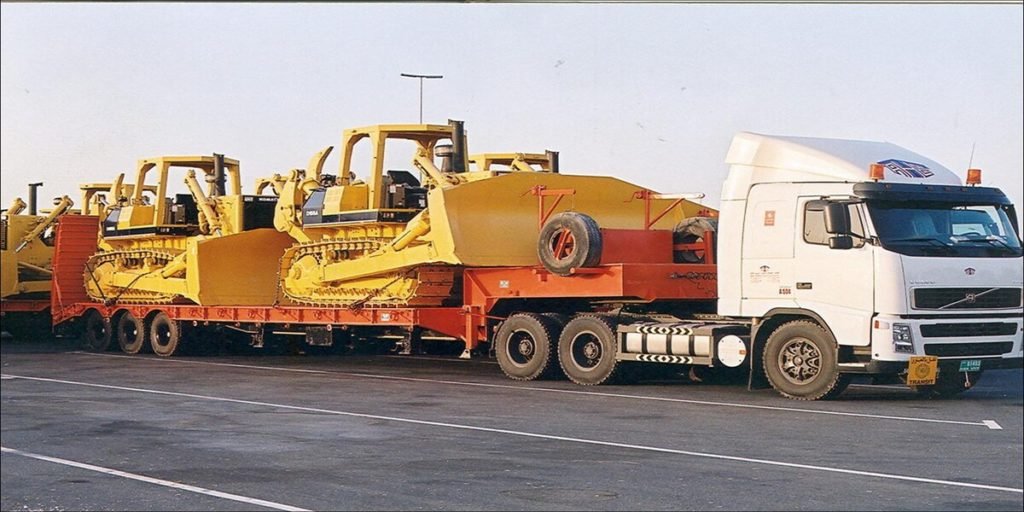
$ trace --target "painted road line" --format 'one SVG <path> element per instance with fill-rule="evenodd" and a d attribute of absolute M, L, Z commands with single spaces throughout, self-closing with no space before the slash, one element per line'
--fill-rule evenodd
<path fill-rule="evenodd" d="M 163 363 L 176 363 L 233 367 L 271 371 L 311 373 L 375 379 L 440 384 L 469 387 L 508 389 L 531 392 L 556 393 L 607 398 L 616 398 L 710 406 L 739 408 L 849 417 L 859 417 L 873 419 L 973 426 L 980 426 L 995 430 L 1002 429 L 996 424 L 985 423 L 992 420 L 978 421 L 966 421 L 885 415 L 762 405 L 639 395 L 619 393 L 557 389 L 527 385 L 495 384 L 398 376 L 356 372 L 299 369 L 259 365 L 242 365 L 230 363 L 164 358 L 156 358 L 83 352 L 71 352 L 73 354 Z"/>
<path fill-rule="evenodd" d="M 983 423 L 991 429 L 996 430 L 1002 430 L 1002 428 L 996 421 L 992 420 L 983 420 L 982 423 Z"/>
<path fill-rule="evenodd" d="M 196 394 L 47 378 L 11 375 L 18 379 L 141 393 L 256 406 L 376 420 L 489 433 L 610 447 L 651 452 L 666 453 L 693 457 L 797 469 L 820 472 L 834 473 L 892 480 L 934 484 L 939 485 L 1024 494 L 1024 489 L 986 484 L 971 483 L 895 474 L 848 469 L 720 454 L 682 450 L 643 445 L 605 441 L 461 424 L 327 409 Z"/>
<path fill-rule="evenodd" d="M 1 446 L 0 451 L 25 457 L 119 477 L 215 497 L 276 510 L 300 512 L 306 512 L 309 510 L 293 506 L 204 488 L 172 481 L 164 480 L 146 476 L 80 462 L 28 452 Z"/>

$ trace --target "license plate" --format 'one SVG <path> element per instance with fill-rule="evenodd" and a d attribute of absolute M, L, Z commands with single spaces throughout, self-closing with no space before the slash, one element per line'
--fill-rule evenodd
<path fill-rule="evenodd" d="M 959 372 L 975 372 L 981 370 L 982 361 L 977 359 L 973 360 L 961 360 L 959 367 Z"/>
<path fill-rule="evenodd" d="M 935 384 L 937 377 L 937 369 L 938 357 L 934 356 L 915 356 L 910 358 L 908 363 L 907 386 L 929 385 Z"/>

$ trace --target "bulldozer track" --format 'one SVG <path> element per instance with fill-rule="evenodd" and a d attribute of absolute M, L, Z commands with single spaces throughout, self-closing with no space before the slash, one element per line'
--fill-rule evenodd
<path fill-rule="evenodd" d="M 118 272 L 129 271 L 138 278 L 159 271 L 172 259 L 177 256 L 177 252 L 149 249 L 131 249 L 99 253 L 91 257 L 86 264 L 86 290 L 91 299 L 98 302 L 126 304 L 170 304 L 180 300 L 180 295 L 162 293 L 139 289 L 131 286 L 124 287 L 114 286 L 108 279 Z M 107 271 L 103 270 L 107 266 L 114 267 Z"/>
<path fill-rule="evenodd" d="M 318 268 L 325 264 L 356 260 L 382 247 L 389 239 L 361 239 L 321 241 L 305 243 L 291 247 L 282 256 L 278 273 L 279 293 L 291 301 L 301 305 L 325 307 L 344 307 L 357 308 L 366 306 L 381 307 L 432 306 L 440 305 L 452 296 L 452 289 L 455 283 L 456 268 L 444 265 L 423 265 L 397 271 L 383 272 L 377 275 L 345 281 L 322 283 L 313 283 L 314 276 L 305 275 L 293 267 L 295 263 L 311 257 L 316 261 L 309 266 Z M 293 284 L 298 280 L 304 284 L 301 289 Z"/>

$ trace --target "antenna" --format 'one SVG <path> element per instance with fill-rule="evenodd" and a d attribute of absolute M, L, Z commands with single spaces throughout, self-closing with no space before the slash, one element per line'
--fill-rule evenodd
<path fill-rule="evenodd" d="M 972 147 L 969 160 L 968 168 L 971 168 L 973 163 L 973 157 L 975 150 L 976 145 L 976 141 L 972 143 Z"/>

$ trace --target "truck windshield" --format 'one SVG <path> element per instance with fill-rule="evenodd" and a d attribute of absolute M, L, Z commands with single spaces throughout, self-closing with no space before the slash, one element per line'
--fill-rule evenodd
<path fill-rule="evenodd" d="M 867 205 L 877 234 L 882 246 L 897 253 L 914 256 L 961 257 L 1020 257 L 1022 253 L 1020 239 L 1010 218 L 1012 214 L 1009 206 L 920 203 L 869 201 Z"/>

